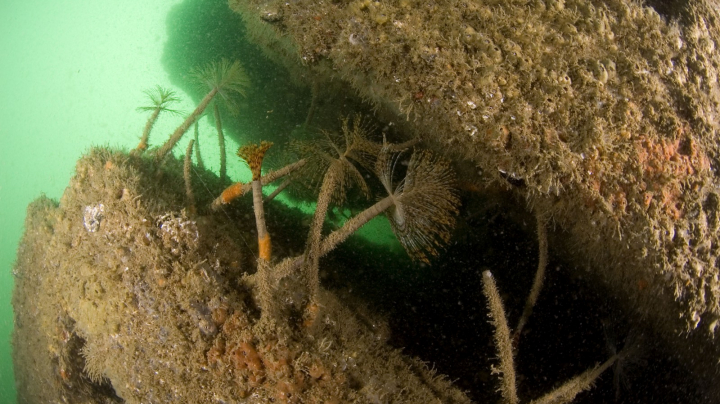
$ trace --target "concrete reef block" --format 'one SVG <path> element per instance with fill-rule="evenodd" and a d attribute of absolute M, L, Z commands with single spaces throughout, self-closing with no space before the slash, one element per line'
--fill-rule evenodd
<path fill-rule="evenodd" d="M 434 148 L 452 156 L 458 166 L 470 167 L 463 181 L 471 188 L 504 187 L 526 200 L 528 205 L 560 226 L 551 243 L 562 257 L 592 270 L 593 281 L 608 286 L 636 318 L 648 318 L 695 368 L 712 373 L 720 358 L 720 348 L 715 333 L 720 316 L 718 180 L 720 82 L 718 78 L 720 27 L 720 8 L 716 0 L 695 1 L 657 11 L 634 1 L 613 0 L 600 3 L 583 0 L 523 1 L 362 1 L 344 2 L 229 0 L 230 7 L 242 16 L 250 37 L 300 80 L 306 76 L 317 82 L 343 82 L 387 117 L 402 124 L 408 137 L 418 137 Z M 258 11 L 270 4 L 282 10 L 282 20 L 267 22 Z"/>
<path fill-rule="evenodd" d="M 76 173 L 59 203 L 42 197 L 30 205 L 15 271 L 16 285 L 13 298 L 16 320 L 13 352 L 19 402 L 188 403 L 367 403 L 378 397 L 400 403 L 438 402 L 469 403 L 468 397 L 445 378 L 436 376 L 425 364 L 389 346 L 382 320 L 371 315 L 361 318 L 330 292 L 321 291 L 318 301 L 322 308 L 312 332 L 301 328 L 299 315 L 282 316 L 292 310 L 290 298 L 298 298 L 297 280 L 286 279 L 287 290 L 277 292 L 281 316 L 261 316 L 252 248 L 244 241 L 255 227 L 242 209 L 191 216 L 184 209 L 183 163 L 171 156 L 159 167 L 155 159 L 97 147 L 78 161 Z M 208 206 L 223 188 L 218 176 L 200 169 L 194 171 L 210 189 L 198 194 L 199 206 Z"/>

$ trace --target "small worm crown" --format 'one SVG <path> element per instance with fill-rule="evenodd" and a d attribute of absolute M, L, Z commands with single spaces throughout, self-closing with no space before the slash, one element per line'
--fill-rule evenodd
<path fill-rule="evenodd" d="M 237 155 L 247 163 L 252 173 L 252 180 L 255 181 L 260 179 L 261 175 L 261 168 L 263 159 L 266 152 L 273 144 L 272 142 L 262 141 L 259 145 L 255 144 L 248 144 L 240 147 L 237 152 Z"/>

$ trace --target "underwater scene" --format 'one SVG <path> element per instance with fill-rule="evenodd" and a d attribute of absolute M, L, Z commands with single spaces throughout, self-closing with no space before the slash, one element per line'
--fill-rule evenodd
<path fill-rule="evenodd" d="M 720 51 L 720 4 L 715 0 L 689 2 L 606 0 L 182 0 L 113 2 L 80 0 L 52 3 L 34 0 L 0 3 L 0 236 L 0 403 L 720 403 L 720 269 L 720 142 Z"/>

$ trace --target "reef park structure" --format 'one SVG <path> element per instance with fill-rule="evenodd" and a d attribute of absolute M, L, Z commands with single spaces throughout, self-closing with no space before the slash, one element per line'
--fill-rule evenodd
<path fill-rule="evenodd" d="M 719 131 L 720 4 L 711 0 L 672 3 L 623 1 L 551 0 L 318 1 L 232 0 L 221 4 L 243 35 L 289 82 L 285 101 L 307 95 L 300 112 L 286 114 L 294 129 L 245 138 L 236 155 L 249 166 L 253 177 L 235 183 L 225 167 L 224 136 L 233 136 L 228 125 L 259 84 L 242 55 L 220 55 L 195 66 L 186 79 L 199 86 L 196 110 L 178 118 L 178 129 L 168 137 L 151 131 L 159 114 L 173 114 L 174 91 L 159 87 L 147 91 L 149 119 L 139 144 L 128 151 L 96 146 L 77 162 L 76 173 L 59 202 L 41 196 L 30 205 L 16 264 L 14 358 L 20 402 L 157 403 L 327 403 L 604 402 L 611 398 L 636 402 L 676 394 L 694 402 L 717 402 L 720 353 L 720 244 Z M 180 140 L 188 140 L 198 119 L 213 120 L 221 164 L 219 172 L 206 170 L 191 138 L 181 159 L 172 153 Z M 352 234 L 377 217 L 384 217 L 401 253 Z M 299 204 L 314 200 L 311 213 L 275 200 L 282 193 Z M 635 371 L 634 387 L 622 387 Z M 565 349 L 548 344 L 566 339 Z"/>

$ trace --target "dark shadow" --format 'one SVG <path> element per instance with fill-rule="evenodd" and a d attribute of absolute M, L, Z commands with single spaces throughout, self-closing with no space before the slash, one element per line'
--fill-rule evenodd
<path fill-rule="evenodd" d="M 645 3 L 651 7 L 659 14 L 668 20 L 676 20 L 682 17 L 686 10 L 689 3 L 687 0 L 649 0 Z"/>
<path fill-rule="evenodd" d="M 532 283 L 537 264 L 537 247 L 533 218 L 508 206 L 493 205 L 474 194 L 471 202 L 468 198 L 455 236 L 447 250 L 431 266 L 414 263 L 404 254 L 394 254 L 355 238 L 349 240 L 321 262 L 323 285 L 347 296 L 344 301 L 358 301 L 386 315 L 391 327 L 390 343 L 409 355 L 418 357 L 451 379 L 476 402 L 498 402 L 498 376 L 491 373 L 491 366 L 497 364 L 486 300 L 482 293 L 481 271 L 489 268 L 496 279 L 504 303 L 509 325 L 514 327 L 520 316 Z M 573 403 L 705 402 L 690 374 L 658 343 L 661 339 L 624 316 L 620 303 L 607 297 L 612 295 L 599 285 L 590 285 L 585 269 L 569 265 L 553 255 L 550 244 L 550 258 L 543 290 L 520 340 L 515 362 L 518 379 L 518 392 L 523 403 L 539 398 L 564 382 L 609 358 L 613 350 L 620 351 L 630 332 L 643 333 L 643 349 L 640 356 L 624 363 L 616 386 L 612 369 L 605 372 L 592 389 L 579 395 Z"/>
<path fill-rule="evenodd" d="M 311 96 L 309 88 L 301 88 L 292 83 L 286 71 L 268 60 L 257 47 L 247 42 L 241 18 L 230 10 L 226 1 L 216 0 L 211 1 L 187 0 L 171 9 L 166 21 L 168 38 L 161 60 L 173 84 L 192 95 L 194 103 L 198 102 L 206 92 L 195 84 L 190 74 L 193 69 L 222 58 L 240 61 L 251 79 L 251 86 L 245 99 L 239 99 L 240 109 L 235 117 L 226 110 L 222 111 L 223 126 L 227 135 L 239 141 L 263 139 L 281 143 L 287 141 L 290 132 L 295 126 L 304 122 L 310 104 Z M 215 143 L 216 136 L 216 132 L 200 135 Z M 228 150 L 229 155 L 235 151 Z"/>

